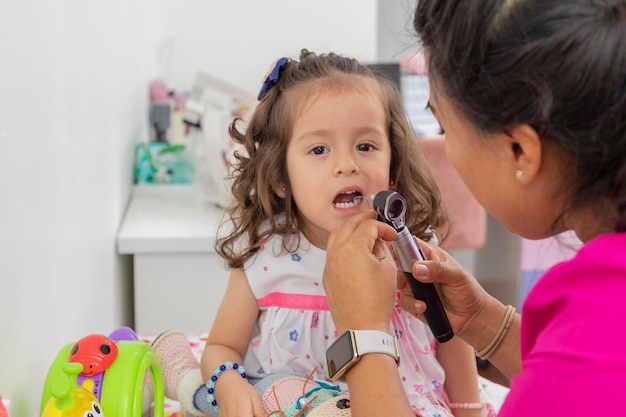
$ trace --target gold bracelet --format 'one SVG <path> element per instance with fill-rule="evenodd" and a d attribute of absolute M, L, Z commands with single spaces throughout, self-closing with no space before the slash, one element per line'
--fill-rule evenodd
<path fill-rule="evenodd" d="M 476 355 L 482 359 L 485 360 L 498 348 L 502 341 L 513 320 L 515 313 L 515 309 L 512 305 L 507 305 L 505 314 L 502 322 L 498 331 L 494 337 L 490 342 L 484 349 L 480 351 L 476 351 Z"/>

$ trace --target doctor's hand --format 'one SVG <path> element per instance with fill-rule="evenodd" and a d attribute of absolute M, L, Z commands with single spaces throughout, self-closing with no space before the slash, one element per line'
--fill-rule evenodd
<path fill-rule="evenodd" d="M 485 309 L 490 297 L 471 274 L 467 271 L 449 254 L 444 250 L 420 240 L 420 245 L 425 255 L 428 260 L 415 262 L 412 267 L 413 278 L 425 283 L 435 283 L 438 292 L 441 299 L 454 333 L 460 335 L 467 331 L 474 331 L 469 329 L 480 316 Z M 402 308 L 423 320 L 423 314 L 427 307 L 424 302 L 415 299 L 405 278 L 398 274 L 398 287 L 401 294 L 400 303 Z"/>
<path fill-rule="evenodd" d="M 333 320 L 339 333 L 349 329 L 379 330 L 389 332 L 389 326 L 396 297 L 396 265 L 386 241 L 393 241 L 398 236 L 393 228 L 377 220 L 373 209 L 367 212 L 355 215 L 331 233 L 327 246 L 327 258 L 323 276 L 323 282 Z"/>

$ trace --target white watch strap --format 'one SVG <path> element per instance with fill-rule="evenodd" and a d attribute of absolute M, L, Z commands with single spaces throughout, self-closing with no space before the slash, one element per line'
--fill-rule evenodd
<path fill-rule="evenodd" d="M 399 362 L 399 353 L 396 338 L 382 331 L 370 330 L 353 330 L 355 345 L 357 356 L 361 356 L 368 353 L 379 353 L 386 354 L 394 358 L 395 362 Z"/>

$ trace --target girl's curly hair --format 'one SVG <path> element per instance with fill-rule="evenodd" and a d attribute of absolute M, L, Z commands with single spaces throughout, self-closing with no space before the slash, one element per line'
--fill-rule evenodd
<path fill-rule="evenodd" d="M 272 235 L 296 238 L 294 248 L 292 239 L 283 239 L 283 250 L 294 251 L 299 244 L 299 211 L 292 197 L 287 172 L 286 155 L 294 117 L 307 97 L 319 90 L 341 92 L 347 88 L 368 90 L 373 85 L 378 86 L 378 94 L 387 114 L 387 127 L 391 150 L 390 180 L 393 188 L 406 199 L 410 207 L 406 215 L 406 222 L 412 233 L 427 240 L 433 236 L 431 227 L 442 233 L 447 225 L 447 217 L 435 179 L 410 127 L 399 91 L 391 80 L 353 59 L 332 53 L 318 54 L 302 49 L 299 61 L 289 60 L 281 72 L 278 82 L 267 91 L 256 108 L 243 132 L 238 129 L 243 120 L 235 118 L 229 127 L 229 134 L 235 142 L 245 147 L 245 153 L 237 153 L 231 176 L 232 184 L 232 200 L 227 212 L 228 220 L 221 225 L 215 248 L 218 254 L 223 257 L 230 268 L 239 268 L 259 250 L 260 245 Z M 283 200 L 274 193 L 272 185 L 284 184 L 286 196 Z M 275 217 L 282 213 L 284 217 L 279 223 Z"/>

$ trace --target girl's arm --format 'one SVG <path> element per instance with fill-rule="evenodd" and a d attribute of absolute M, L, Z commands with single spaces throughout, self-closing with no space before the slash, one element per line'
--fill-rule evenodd
<path fill-rule="evenodd" d="M 208 381 L 213 374 L 214 370 L 229 361 L 242 365 L 259 312 L 257 301 L 250 288 L 244 270 L 237 269 L 231 271 L 228 285 L 207 340 L 201 359 L 201 368 L 204 381 Z M 223 372 L 215 383 L 215 398 L 220 408 L 220 415 L 248 415 L 251 408 L 254 416 L 266 415 L 260 396 L 252 386 L 241 377 L 238 372 L 230 370 Z"/>
<path fill-rule="evenodd" d="M 437 358 L 444 369 L 445 373 L 445 382 L 444 387 L 448 396 L 450 403 L 457 406 L 452 409 L 453 414 L 457 417 L 482 417 L 483 413 L 482 409 L 459 408 L 458 404 L 480 404 L 478 384 L 478 375 L 476 361 L 473 348 L 458 337 L 454 337 L 450 341 L 438 345 L 437 354 Z"/>

